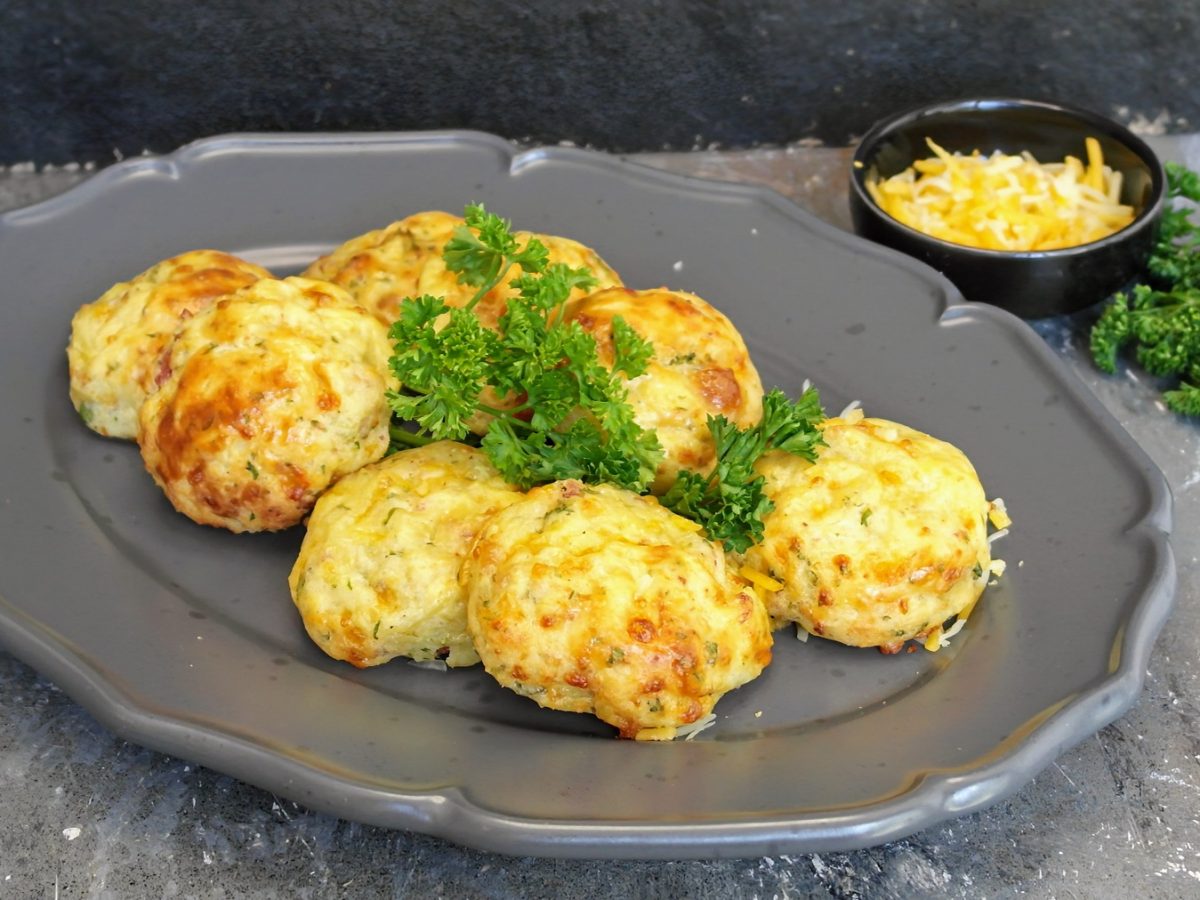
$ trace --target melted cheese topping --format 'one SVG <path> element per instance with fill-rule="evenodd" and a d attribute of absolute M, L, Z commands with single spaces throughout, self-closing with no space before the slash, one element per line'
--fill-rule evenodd
<path fill-rule="evenodd" d="M 624 737 L 653 740 L 674 738 L 682 728 L 702 722 L 722 695 L 756 677 L 770 660 L 770 624 L 762 601 L 726 571 L 723 551 L 653 499 L 609 486 L 564 481 L 539 487 L 496 514 L 483 527 L 463 567 L 461 579 L 467 590 L 467 622 L 485 669 L 503 685 L 551 709 L 591 713 L 617 728 Z"/>
<path fill-rule="evenodd" d="M 445 440 L 398 453 L 342 478 L 317 501 L 297 560 L 289 578 L 292 597 L 311 638 L 330 656 L 362 667 L 378 665 L 401 655 L 423 661 L 444 659 L 450 667 L 471 665 L 480 661 L 467 631 L 465 594 L 458 580 L 462 561 L 488 517 L 524 496 L 506 483 L 480 450 Z"/>
<path fill-rule="evenodd" d="M 474 295 L 477 288 L 459 283 L 457 274 L 448 270 L 442 257 L 443 248 L 464 220 L 460 217 L 442 211 L 424 211 L 353 238 L 311 263 L 303 276 L 328 281 L 344 288 L 387 326 L 399 317 L 402 300 L 424 294 L 444 297 L 450 307 L 463 307 Z M 519 246 L 536 236 L 548 249 L 550 262 L 588 268 L 597 279 L 597 289 L 621 285 L 620 277 L 594 250 L 568 238 L 528 232 L 515 232 Z M 519 293 L 509 283 L 523 272 L 516 265 L 499 285 L 482 298 L 475 311 L 483 322 L 493 329 L 506 308 L 507 301 Z M 576 288 L 571 297 L 583 296 L 583 292 Z"/>
<path fill-rule="evenodd" d="M 95 301 L 80 308 L 73 318 L 68 353 L 71 399 L 82 419 L 93 431 L 106 436 L 131 439 L 136 436 L 138 411 L 147 396 L 158 387 L 160 357 L 183 322 L 214 304 L 218 299 L 270 275 L 269 271 L 228 254 L 212 250 L 195 250 L 164 260 L 128 281 L 116 284 Z"/>
<path fill-rule="evenodd" d="M 967 456 L 951 445 L 897 423 L 868 417 L 853 422 L 833 417 L 821 425 L 825 441 L 815 464 L 778 450 L 768 453 L 755 465 L 776 508 L 765 517 L 764 540 L 745 554 L 745 566 L 781 584 L 764 597 L 769 612 L 778 622 L 796 622 L 808 632 L 849 645 L 894 648 L 913 638 L 926 639 L 954 614 L 963 615 L 983 591 L 991 560 L 985 525 L 989 504 Z"/>
<path fill-rule="evenodd" d="M 387 368 L 391 348 L 385 327 L 345 292 L 332 284 L 296 277 L 283 280 L 262 279 L 221 300 L 183 323 L 161 361 L 162 385 L 141 405 L 137 438 L 146 467 L 176 509 L 198 522 L 239 532 L 282 529 L 298 523 L 312 507 L 318 495 L 340 477 L 382 457 L 389 443 L 387 389 L 395 386 Z"/>
<path fill-rule="evenodd" d="M 889 178 L 867 182 L 867 189 L 879 207 L 898 221 L 935 238 L 980 249 L 1011 251 L 1044 251 L 1076 246 L 1104 238 L 1133 222 L 1134 209 L 1119 202 L 1123 176 L 1105 165 L 1098 140 L 1086 138 L 1087 164 L 1070 155 L 1061 163 L 1041 164 L 1028 151 L 1014 157 L 997 151 L 990 155 L 950 153 L 927 138 L 933 157 L 916 161 L 910 168 Z"/>
<path fill-rule="evenodd" d="M 425 211 L 407 217 L 382 228 L 354 237 L 312 263 L 303 273 L 305 277 L 332 282 L 345 289 L 386 325 L 397 320 L 402 299 L 420 294 L 418 285 L 422 272 L 431 259 L 439 258 L 443 247 L 463 221 L 460 217 L 439 211 Z"/>

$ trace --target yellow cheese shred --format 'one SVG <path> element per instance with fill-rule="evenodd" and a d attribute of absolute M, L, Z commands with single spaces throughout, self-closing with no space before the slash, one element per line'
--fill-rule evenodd
<path fill-rule="evenodd" d="M 1009 528 L 1012 524 L 1012 520 L 1008 513 L 1004 502 L 1002 498 L 997 498 L 989 502 L 988 513 L 988 519 L 995 528 L 1000 529 Z"/>
<path fill-rule="evenodd" d="M 749 566 L 742 566 L 739 571 L 739 574 L 753 585 L 763 590 L 770 592 L 775 592 L 780 591 L 784 587 L 783 583 L 769 576 L 764 573 Z"/>
<path fill-rule="evenodd" d="M 1089 136 L 1085 141 L 1086 164 L 1072 155 L 1060 163 L 1040 163 L 1028 152 L 1010 156 L 999 151 L 986 156 L 976 149 L 969 155 L 950 153 L 927 137 L 926 142 L 934 156 L 914 162 L 910 168 L 889 178 L 867 181 L 867 188 L 880 209 L 902 223 L 938 239 L 981 249 L 1009 251 L 1036 251 L 1060 249 L 1100 240 L 1133 222 L 1134 208 L 1119 203 L 1122 175 L 1105 165 L 1099 141 Z"/>

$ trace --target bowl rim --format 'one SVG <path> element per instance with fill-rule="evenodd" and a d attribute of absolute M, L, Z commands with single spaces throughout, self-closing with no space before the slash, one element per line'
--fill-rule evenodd
<path fill-rule="evenodd" d="M 857 143 L 851 158 L 849 180 L 852 191 L 863 205 L 886 224 L 917 240 L 927 242 L 937 248 L 990 260 L 1005 259 L 1025 259 L 1032 260 L 1064 258 L 1103 249 L 1129 239 L 1149 227 L 1156 227 L 1167 199 L 1167 180 L 1163 163 L 1148 143 L 1119 122 L 1084 108 L 1044 101 L 1015 97 L 995 96 L 953 99 L 914 106 L 876 122 Z M 1128 225 L 1100 239 L 1068 247 L 1045 250 L 1001 250 L 973 247 L 929 235 L 896 219 L 879 206 L 866 188 L 865 181 L 875 149 L 886 136 L 903 125 L 947 113 L 982 112 L 998 109 L 1023 109 L 1038 109 L 1081 121 L 1131 150 L 1146 164 L 1151 176 L 1151 197 Z"/>

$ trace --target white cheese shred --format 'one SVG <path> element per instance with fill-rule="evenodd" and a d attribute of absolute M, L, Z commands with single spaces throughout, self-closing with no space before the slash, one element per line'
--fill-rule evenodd
<path fill-rule="evenodd" d="M 845 418 L 852 412 L 861 408 L 861 401 L 857 400 L 853 400 L 840 412 L 838 418 Z"/>
<path fill-rule="evenodd" d="M 408 665 L 418 668 L 439 671 L 448 671 L 448 664 L 442 660 L 419 660 L 409 659 Z"/>
<path fill-rule="evenodd" d="M 694 722 L 680 727 L 676 730 L 676 739 L 681 738 L 688 741 L 692 740 L 699 733 L 713 726 L 716 721 L 715 713 L 710 713 Z"/>
<path fill-rule="evenodd" d="M 949 644 L 951 639 L 963 629 L 967 620 L 960 617 L 955 622 L 949 629 L 944 631 L 939 637 L 939 649 L 946 648 Z"/>

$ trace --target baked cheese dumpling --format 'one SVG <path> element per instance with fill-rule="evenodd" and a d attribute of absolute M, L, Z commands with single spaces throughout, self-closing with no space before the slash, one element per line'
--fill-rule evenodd
<path fill-rule="evenodd" d="M 306 277 L 328 281 L 346 289 L 385 324 L 389 325 L 399 317 L 399 308 L 403 298 L 420 295 L 419 283 L 423 269 L 434 257 L 439 259 L 443 248 L 463 219 L 445 212 L 429 211 L 415 214 L 387 226 L 353 238 L 312 263 L 302 274 Z"/>
<path fill-rule="evenodd" d="M 602 363 L 611 366 L 613 359 L 612 320 L 618 315 L 655 348 L 645 374 L 627 382 L 628 398 L 639 426 L 656 431 L 665 453 L 651 490 L 660 494 L 671 488 L 681 467 L 708 472 L 715 461 L 715 448 L 707 424 L 708 415 L 723 415 L 743 429 L 757 424 L 761 418 L 763 387 L 743 340 L 729 319 L 706 301 L 690 293 L 663 289 L 643 291 L 618 288 L 596 292 L 568 305 L 566 316 L 577 322 L 596 339 Z"/>
<path fill-rule="evenodd" d="M 271 274 L 265 269 L 228 254 L 213 250 L 195 250 L 164 260 L 130 280 L 116 284 L 95 301 L 81 307 L 74 315 L 68 349 L 71 400 L 85 423 L 100 435 L 130 439 L 136 436 L 138 411 L 148 394 L 156 388 L 157 362 L 181 322 L 211 305 L 216 300 Z"/>
<path fill-rule="evenodd" d="M 703 720 L 723 694 L 755 678 L 769 662 L 772 641 L 766 608 L 750 588 L 740 588 L 726 573 L 723 552 L 691 523 L 660 506 L 656 500 L 606 485 L 587 486 L 571 479 L 539 487 L 491 518 L 483 528 L 463 568 L 469 627 L 485 669 L 502 684 L 550 709 L 592 713 L 617 728 L 623 738 L 671 739 L 680 728 Z"/>
<path fill-rule="evenodd" d="M 547 247 L 549 264 L 560 263 L 575 268 L 587 268 L 597 280 L 596 290 L 622 285 L 620 277 L 594 250 L 572 239 L 550 235 L 519 231 L 513 234 L 518 244 L 523 247 L 531 237 L 536 237 Z M 418 293 L 444 297 L 449 306 L 457 308 L 465 306 L 474 296 L 476 289 L 458 282 L 456 273 L 448 271 L 440 254 L 430 259 L 422 271 L 418 286 Z M 504 277 L 503 281 L 482 298 L 473 310 L 486 326 L 494 328 L 506 310 L 508 300 L 518 296 L 518 292 L 510 286 L 511 281 L 522 274 L 521 266 L 514 266 Z M 572 293 L 570 300 L 583 296 L 586 292 L 576 288 Z"/>
<path fill-rule="evenodd" d="M 479 529 L 489 517 L 524 495 L 507 485 L 481 451 L 453 442 L 440 442 L 398 453 L 342 478 L 319 499 L 309 519 L 305 538 L 289 579 L 292 596 L 309 635 L 329 656 L 363 667 L 382 664 L 400 655 L 418 660 L 444 659 L 449 666 L 468 666 L 480 661 L 467 630 L 465 595 L 459 583 L 459 571 Z"/>
<path fill-rule="evenodd" d="M 355 237 L 314 262 L 303 272 L 306 277 L 329 281 L 345 288 L 388 326 L 398 318 L 403 298 L 425 294 L 443 297 L 451 307 L 462 307 L 474 296 L 475 288 L 458 283 L 456 273 L 448 271 L 440 254 L 464 219 L 438 210 L 414 214 L 383 228 Z M 546 235 L 535 235 L 547 246 L 550 261 L 590 268 L 602 287 L 621 284 L 619 277 L 594 251 L 570 239 Z M 493 328 L 506 308 L 507 299 L 517 294 L 507 283 L 522 273 L 520 267 L 514 267 L 505 277 L 504 283 L 490 291 L 475 308 L 481 320 Z M 515 232 L 516 239 L 521 246 L 532 236 L 530 232 Z"/>
<path fill-rule="evenodd" d="M 322 492 L 339 477 L 382 457 L 389 443 L 389 409 L 385 394 L 392 382 L 388 373 L 390 349 L 385 327 L 339 287 L 302 278 L 260 279 L 183 323 L 160 363 L 164 383 L 140 408 L 138 441 L 146 467 L 177 510 L 198 522 L 239 532 L 283 529 L 299 522 Z"/>
<path fill-rule="evenodd" d="M 829 418 L 821 427 L 825 441 L 814 464 L 780 450 L 767 454 L 756 464 L 775 509 L 765 517 L 764 540 L 745 554 L 746 565 L 783 584 L 781 590 L 764 593 L 768 609 L 776 620 L 797 622 L 810 633 L 853 646 L 876 646 L 893 653 L 907 640 L 939 633 L 944 621 L 971 608 L 985 587 L 991 561 L 986 531 L 989 504 L 969 459 L 954 446 L 908 427 L 882 419 L 866 418 L 857 410 L 843 418 Z"/>

